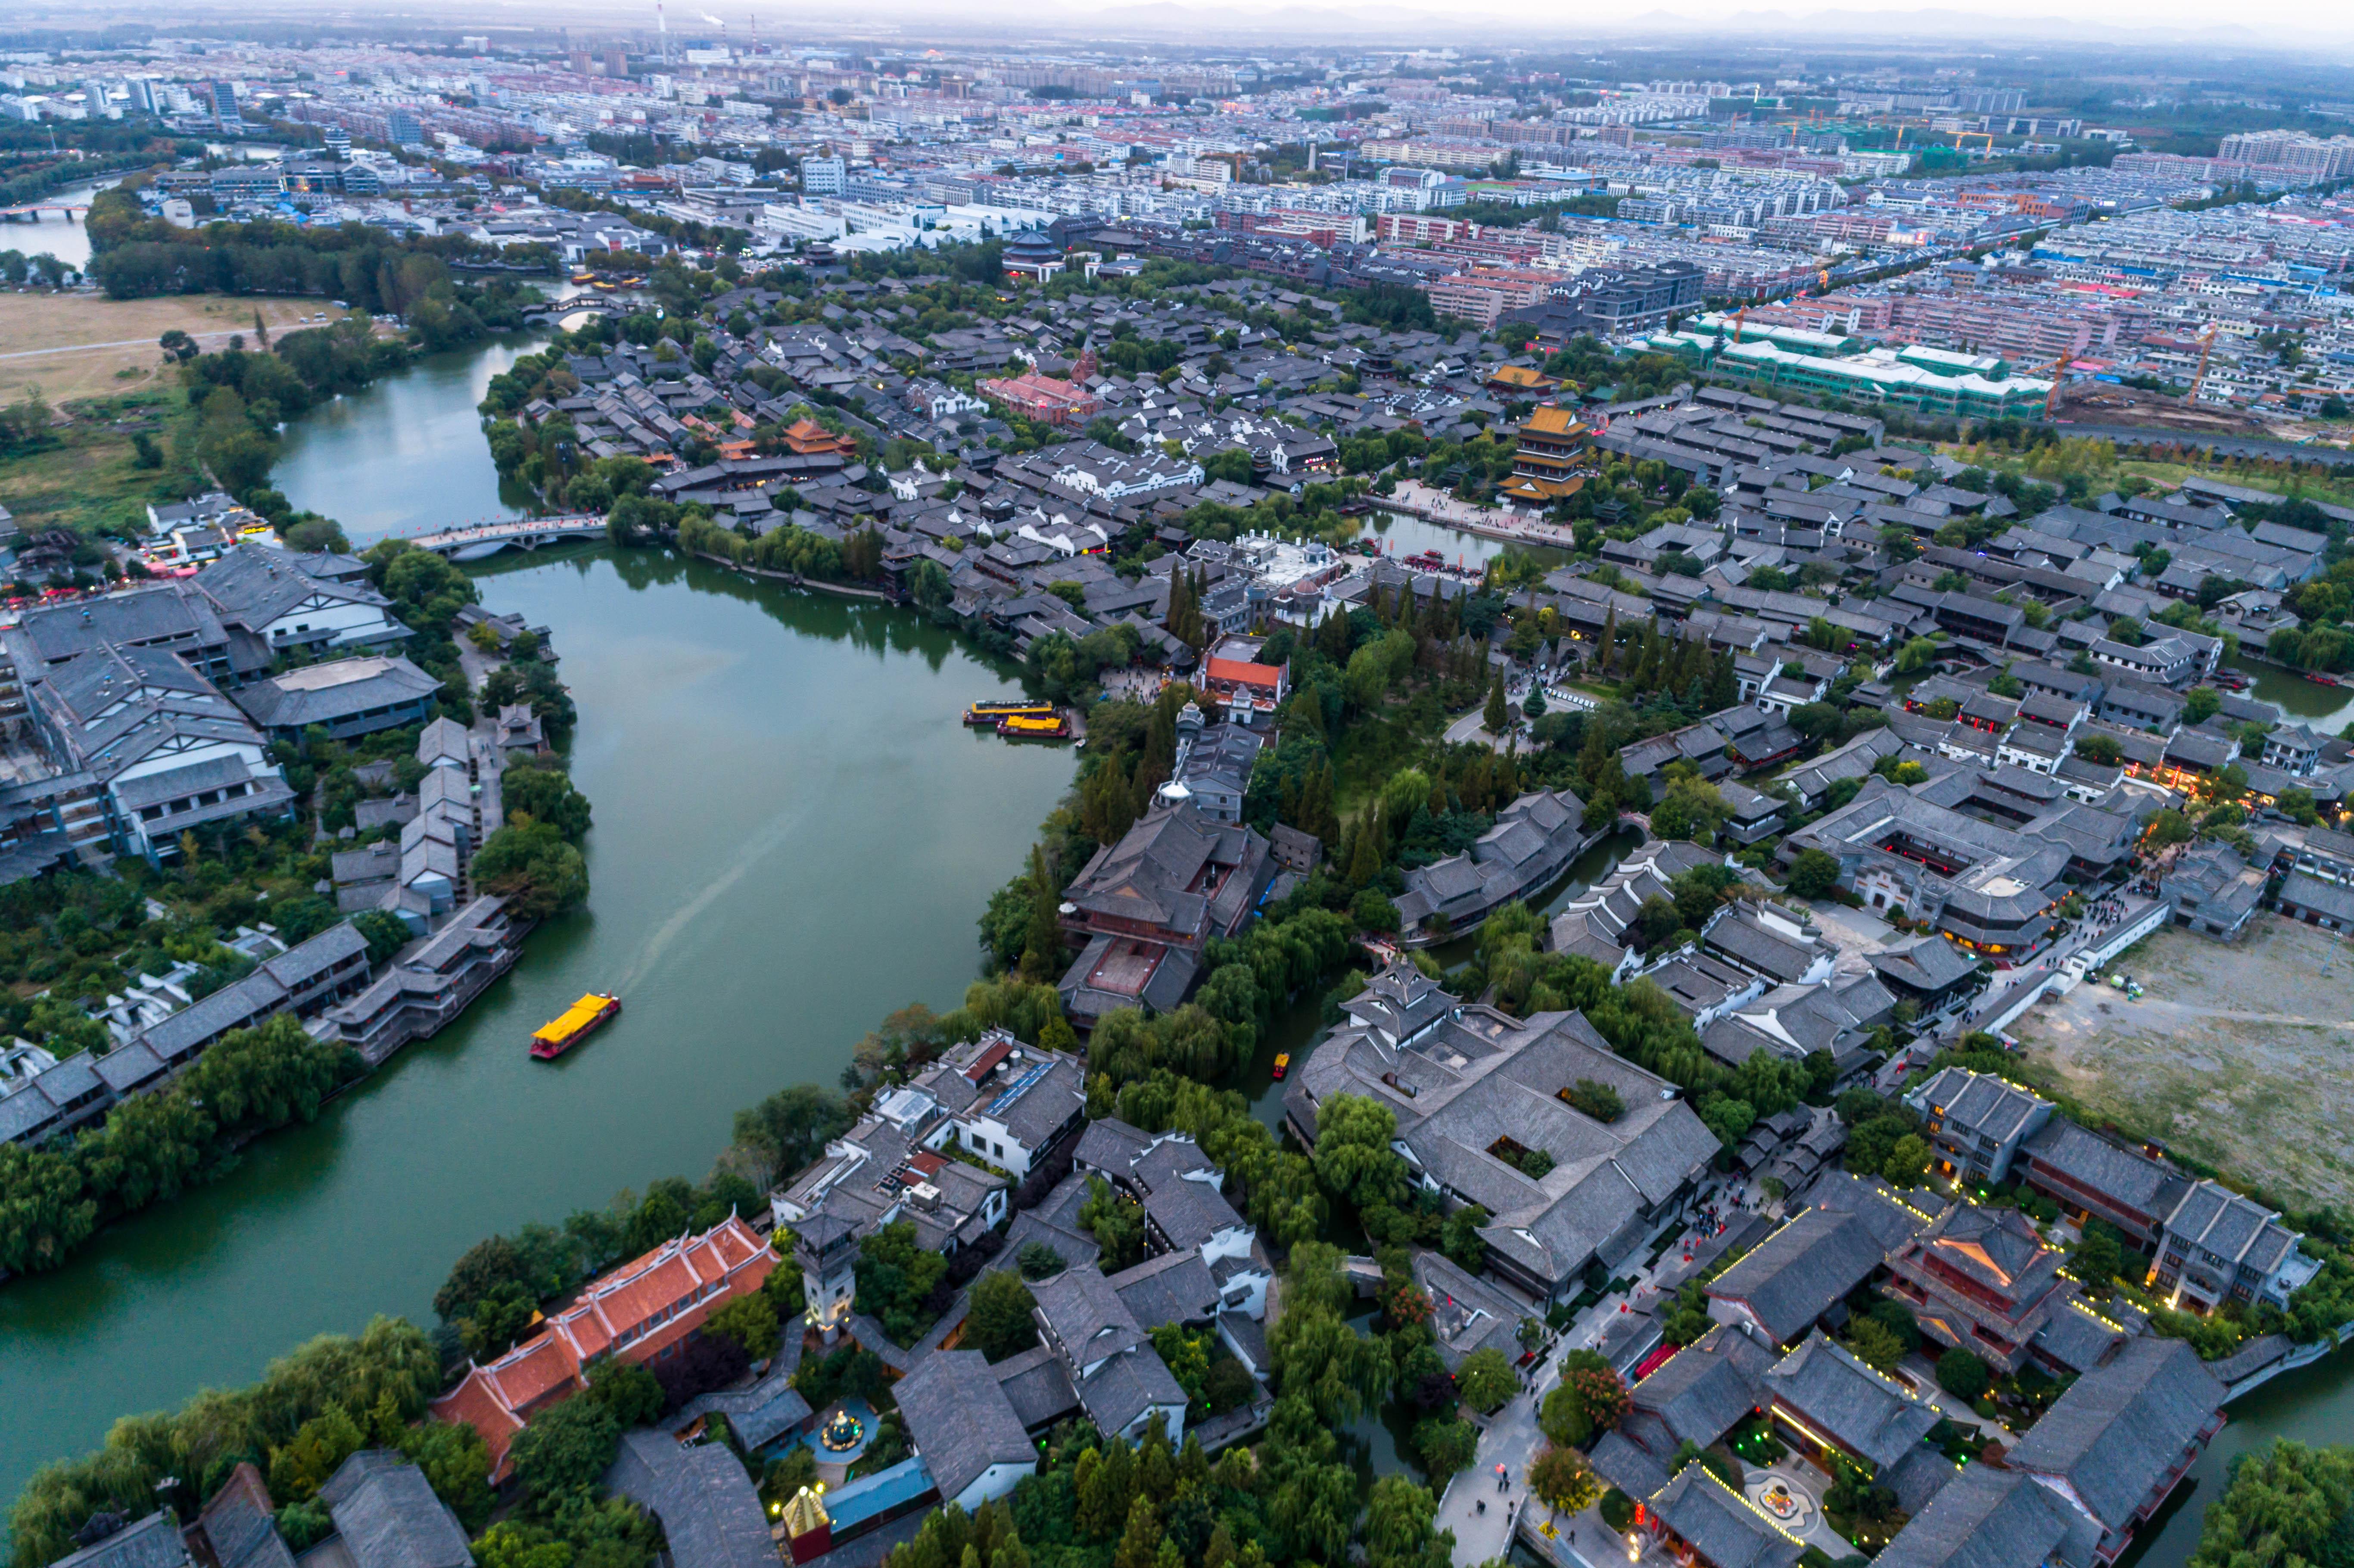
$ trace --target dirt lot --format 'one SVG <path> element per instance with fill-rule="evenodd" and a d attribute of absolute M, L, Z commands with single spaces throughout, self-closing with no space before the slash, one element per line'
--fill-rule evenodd
<path fill-rule="evenodd" d="M 164 331 L 176 327 L 190 333 L 206 350 L 224 347 L 230 334 L 242 332 L 251 343 L 256 310 L 273 331 L 302 324 L 306 317 L 336 312 L 324 301 L 186 296 L 114 302 L 95 294 L 0 291 L 0 400 L 16 401 L 37 385 L 50 402 L 133 391 L 157 384 L 161 356 L 156 341 Z"/>
<path fill-rule="evenodd" d="M 2354 1198 L 2354 1078 L 2346 1066 L 2354 1042 L 2354 947 L 2329 934 L 2260 912 L 2239 944 L 2226 946 L 2170 927 L 2117 960 L 2115 969 L 2130 974 L 2147 989 L 2139 1003 L 2105 986 L 2083 986 L 2056 1005 L 2038 1005 L 2011 1027 L 2030 1052 L 2027 1076 L 2066 1094 L 2089 1110 L 2219 1169 L 2243 1175 L 2291 1201 L 2344 1202 Z"/>

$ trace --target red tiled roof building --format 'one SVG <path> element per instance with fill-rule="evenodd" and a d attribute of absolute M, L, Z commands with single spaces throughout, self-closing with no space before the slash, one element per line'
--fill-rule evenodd
<path fill-rule="evenodd" d="M 739 1216 L 732 1216 L 705 1234 L 678 1237 L 596 1279 L 568 1306 L 549 1316 L 540 1331 L 487 1364 L 472 1363 L 458 1386 L 430 1404 L 435 1418 L 473 1425 L 488 1446 L 494 1481 L 506 1478 L 508 1445 L 535 1413 L 585 1388 L 586 1368 L 609 1354 L 637 1364 L 666 1359 L 692 1331 L 727 1301 L 758 1289 L 780 1260 Z"/>
<path fill-rule="evenodd" d="M 1082 424 L 1102 410 L 1101 401 L 1093 392 L 1074 381 L 1032 373 L 1011 377 L 986 379 L 978 383 L 980 392 L 1004 404 L 1011 411 L 1027 418 L 1054 425 Z"/>

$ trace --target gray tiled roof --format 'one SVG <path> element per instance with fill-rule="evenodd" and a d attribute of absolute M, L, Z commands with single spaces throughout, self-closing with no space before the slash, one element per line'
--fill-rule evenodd
<path fill-rule="evenodd" d="M 1146 1260 L 1108 1277 L 1117 1295 L 1139 1325 L 1149 1329 L 1166 1324 L 1203 1323 L 1214 1319 L 1219 1304 L 1219 1287 L 1196 1251 L 1173 1251 Z"/>
<path fill-rule="evenodd" d="M 2110 1140 L 2062 1116 L 2054 1116 L 2022 1146 L 2033 1167 L 2044 1167 L 2112 1201 L 2116 1206 L 2147 1215 L 2154 1225 L 2171 1213 L 2190 1180 L 2167 1164 Z"/>
<path fill-rule="evenodd" d="M 351 1455 L 319 1490 L 355 1568 L 468 1568 L 472 1561 L 465 1533 L 451 1511 L 433 1492 L 421 1469 L 396 1452 L 374 1448 Z"/>
<path fill-rule="evenodd" d="M 238 705 L 260 727 L 284 729 L 334 723 L 374 710 L 425 701 L 440 690 L 441 682 L 400 656 L 365 656 L 307 666 L 246 684 L 234 694 Z"/>
<path fill-rule="evenodd" d="M 1006 1359 L 991 1368 L 1014 1414 L 1027 1430 L 1035 1431 L 1080 1409 L 1066 1366 L 1048 1346 L 1040 1345 Z"/>
<path fill-rule="evenodd" d="M 1914 1517 L 1876 1559 L 1876 1568 L 2043 1568 L 2054 1563 L 2089 1568 L 2098 1531 L 2043 1488 L 2020 1473 L 1971 1463 Z"/>
<path fill-rule="evenodd" d="M 978 1351 L 940 1351 L 925 1358 L 895 1386 L 894 1393 L 908 1434 L 945 1500 L 952 1499 L 995 1465 L 1034 1463 L 1037 1456 L 1021 1419 L 995 1372 Z"/>
<path fill-rule="evenodd" d="M 1885 1250 L 1870 1227 L 1857 1216 L 1813 1207 L 1789 1222 L 1708 1287 L 1709 1296 L 1744 1303 L 1777 1343 L 1787 1343 L 1803 1334 L 1825 1311 L 1881 1266 Z"/>
<path fill-rule="evenodd" d="M 673 1568 L 779 1568 L 779 1554 L 757 1494 L 740 1461 L 726 1447 L 714 1444 L 684 1448 L 667 1430 L 642 1429 L 625 1434 L 616 1457 L 605 1478 L 607 1487 L 640 1504 L 660 1522 Z"/>
<path fill-rule="evenodd" d="M 2008 1458 L 2014 1468 L 2063 1481 L 2092 1516 L 2113 1531 L 2128 1522 L 2165 1473 L 2178 1464 L 2221 1410 L 2225 1392 L 2186 1342 L 2142 1336 L 2127 1341 L 2114 1361 L 2083 1374 L 2022 1438 Z"/>
<path fill-rule="evenodd" d="M 1987 1138 L 2000 1146 L 2019 1136 L 2039 1111 L 2049 1111 L 2049 1102 L 1999 1077 L 1954 1067 L 1944 1068 L 1904 1097 L 1916 1109 L 1925 1105 L 1941 1109 L 1945 1128 Z"/>
<path fill-rule="evenodd" d="M 1150 1344 L 1150 1340 L 1108 1279 L 1092 1268 L 1074 1267 L 1031 1286 L 1038 1311 L 1076 1367 L 1082 1370 L 1102 1358 Z"/>
<path fill-rule="evenodd" d="M 161 1510 L 58 1560 L 51 1568 L 184 1568 L 190 1561 L 176 1521 L 169 1511 Z"/>
<path fill-rule="evenodd" d="M 293 1568 L 293 1555 L 276 1530 L 269 1495 L 256 1467 L 249 1460 L 236 1467 L 229 1480 L 204 1508 L 198 1520 L 206 1540 L 210 1543 L 217 1568 Z"/>
<path fill-rule="evenodd" d="M 1804 1416 L 1808 1424 L 1881 1468 L 1895 1465 L 1921 1443 L 1941 1419 L 1935 1411 L 1823 1337 L 1819 1330 L 1764 1374 L 1764 1384 L 1776 1399 Z"/>
<path fill-rule="evenodd" d="M 1772 1352 L 1731 1326 L 1719 1324 L 1634 1385 L 1630 1394 L 1635 1407 L 1656 1417 L 1674 1443 L 1712 1444 L 1765 1402 L 1763 1376 L 1773 1362 Z"/>
<path fill-rule="evenodd" d="M 1651 1510 L 1712 1568 L 1793 1568 L 1806 1550 L 1799 1542 L 1778 1528 L 1697 1462 L 1689 1464 L 1650 1500 Z"/>

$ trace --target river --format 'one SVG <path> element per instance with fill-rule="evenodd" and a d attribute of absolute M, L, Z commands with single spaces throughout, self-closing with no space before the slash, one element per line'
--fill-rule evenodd
<path fill-rule="evenodd" d="M 790 591 L 652 555 L 574 548 L 562 558 L 506 557 L 482 577 L 485 603 L 548 626 L 581 715 L 571 762 L 594 808 L 589 909 L 535 931 L 516 968 L 447 1032 L 408 1051 L 313 1124 L 262 1139 L 233 1175 L 110 1231 L 61 1271 L 0 1288 L 0 1497 L 11 1498 L 38 1463 L 94 1446 L 118 1414 L 175 1405 L 203 1386 L 241 1383 L 310 1335 L 356 1330 L 378 1311 L 429 1319 L 429 1298 L 458 1253 L 486 1234 L 593 1205 L 660 1175 L 702 1176 L 726 1140 L 733 1111 L 790 1082 L 832 1082 L 864 1031 L 907 1001 L 951 1007 L 977 971 L 976 917 L 1073 775 L 1067 748 L 1012 746 L 959 725 L 962 705 L 1014 683 L 911 613 Z M 462 406 L 436 446 L 376 440 L 392 408 L 414 406 L 417 382 L 400 377 L 351 399 L 321 431 L 302 430 L 281 482 L 297 504 L 403 528 L 439 520 L 437 494 L 462 507 L 496 490 L 468 392 L 509 352 L 494 348 L 464 367 L 425 367 Z M 619 989 L 629 1010 L 587 1046 L 554 1065 L 525 1056 L 528 1033 L 587 990 Z"/>
<path fill-rule="evenodd" d="M 489 457 L 476 408 L 492 379 L 536 345 L 529 336 L 514 336 L 483 347 L 420 356 L 402 374 L 386 378 L 356 395 L 341 397 L 288 425 L 272 480 L 293 504 L 338 519 L 356 547 L 391 535 L 525 514 L 532 499 L 529 491 L 503 482 Z"/>
<path fill-rule="evenodd" d="M 0 224 L 0 250 L 15 249 L 29 256 L 47 252 L 77 271 L 88 262 L 90 253 L 86 225 L 80 215 L 69 218 L 53 214 L 33 220 L 12 220 Z M 118 182 L 111 178 L 96 184 L 83 184 L 62 188 L 37 198 L 41 203 L 87 205 L 96 192 Z"/>

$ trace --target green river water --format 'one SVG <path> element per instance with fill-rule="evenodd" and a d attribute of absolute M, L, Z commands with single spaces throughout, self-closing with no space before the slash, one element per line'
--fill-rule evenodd
<path fill-rule="evenodd" d="M 832 1081 L 867 1027 L 910 999 L 950 1006 L 976 972 L 975 919 L 990 891 L 1019 869 L 1033 828 L 1068 784 L 1075 759 L 1062 748 L 1013 747 L 959 726 L 960 706 L 1013 681 L 910 613 L 788 590 L 653 555 L 576 546 L 554 556 L 505 556 L 481 570 L 484 603 L 549 626 L 580 714 L 572 768 L 595 807 L 589 908 L 535 931 L 516 968 L 444 1034 L 410 1049 L 310 1125 L 262 1140 L 230 1177 L 111 1231 L 59 1273 L 0 1286 L 0 1498 L 10 1498 L 38 1464 L 93 1446 L 118 1414 L 172 1406 L 203 1386 L 240 1383 L 308 1335 L 355 1330 L 377 1311 L 429 1319 L 429 1298 L 457 1254 L 486 1234 L 594 1204 L 660 1175 L 705 1173 L 737 1108 L 792 1081 Z M 312 415 L 290 431 L 275 479 L 294 503 L 340 518 L 355 542 L 514 511 L 488 460 L 472 408 L 485 382 L 524 350 L 513 343 L 440 357 Z M 2177 1505 L 2138 1550 L 2144 1568 L 2182 1568 L 2227 1457 L 2272 1437 L 2354 1441 L 2354 1356 L 2343 1354 L 2244 1399 Z M 582 1051 L 554 1065 L 525 1056 L 526 1033 L 586 989 L 620 991 L 628 1011 Z M 1277 1018 L 1248 1079 L 1257 1115 L 1280 1118 L 1267 1069 L 1278 1049 L 1299 1058 L 1322 1031 L 1310 1001 Z M 1500 546 L 1402 519 L 1386 529 L 1394 548 L 1485 559 Z M 2343 694 L 2277 676 L 2262 694 L 2319 717 Z M 1367 1470 L 1396 1468 L 1394 1433 L 1351 1432 Z M 1568 885 L 1591 879 L 1625 851 L 1614 841 L 1582 860 Z"/>

